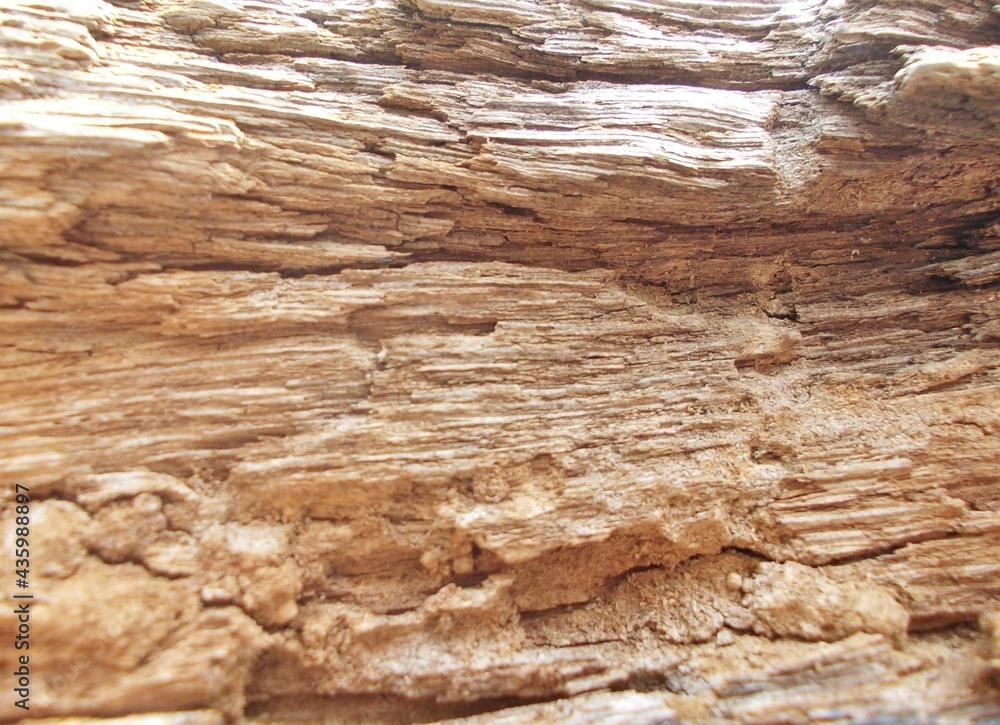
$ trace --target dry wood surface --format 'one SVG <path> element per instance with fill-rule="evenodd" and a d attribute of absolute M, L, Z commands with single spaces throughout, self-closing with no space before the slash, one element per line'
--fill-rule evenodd
<path fill-rule="evenodd" d="M 1000 1 L 977 0 L 0 0 L 0 592 L 0 673 L 16 668 L 14 599 L 15 482 L 31 489 L 32 717 L 142 725 L 305 722 L 384 723 L 997 723 L 1000 700 Z M 22 718 L 3 675 L 0 721 Z"/>

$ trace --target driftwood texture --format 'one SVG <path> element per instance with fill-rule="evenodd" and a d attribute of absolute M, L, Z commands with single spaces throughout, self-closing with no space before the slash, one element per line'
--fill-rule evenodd
<path fill-rule="evenodd" d="M 465 722 L 985 722 L 1000 717 L 1000 619 L 1000 13 L 987 0 L 829 0 L 717 2 L 674 0 L 5 0 L 0 7 L 0 434 L 5 592 L 13 592 L 13 482 L 32 489 L 32 716 L 137 716 L 128 723 L 313 720 L 393 723 L 470 717 Z M 0 671 L 14 668 L 12 599 L 0 615 Z M 0 718 L 19 718 L 6 684 Z"/>

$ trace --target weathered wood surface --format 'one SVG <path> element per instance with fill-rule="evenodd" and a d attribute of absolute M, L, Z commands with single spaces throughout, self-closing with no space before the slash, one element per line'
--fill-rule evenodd
<path fill-rule="evenodd" d="M 974 721 L 1000 717 L 1000 195 L 1000 18 L 995 4 L 978 1 L 787 2 L 395 0 L 242 2 L 221 0 L 8 0 L 0 6 L 0 482 L 32 487 L 34 716 L 119 716 L 136 723 L 325 718 L 329 721 L 648 722 Z M 7 606 L 0 617 L 4 642 L 17 625 Z M 0 717 L 18 717 L 7 696 Z"/>

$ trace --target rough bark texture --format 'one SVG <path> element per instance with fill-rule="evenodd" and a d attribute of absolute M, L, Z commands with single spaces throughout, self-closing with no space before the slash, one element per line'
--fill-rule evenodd
<path fill-rule="evenodd" d="M 13 550 L 12 482 L 32 488 L 33 716 L 119 716 L 140 724 L 324 718 L 344 722 L 407 722 L 469 717 L 468 723 L 976 721 L 1000 717 L 1000 194 L 1000 14 L 985 0 L 901 0 L 705 3 L 686 0 L 5 0 L 0 7 L 0 429 L 5 563 Z M 0 641 L 9 642 L 17 623 L 8 605 L 0 615 Z M 14 648 L 3 645 L 0 670 L 12 672 Z M 19 717 L 8 692 L 0 717 Z"/>

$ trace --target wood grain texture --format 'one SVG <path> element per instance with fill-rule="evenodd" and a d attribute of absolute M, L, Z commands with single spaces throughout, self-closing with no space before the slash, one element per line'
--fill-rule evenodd
<path fill-rule="evenodd" d="M 996 181 L 1000 172 L 1000 13 L 983 0 L 832 2 L 312 0 L 11 0 L 0 6 L 0 523 L 13 542 L 12 483 L 32 488 L 33 716 L 128 723 L 326 722 L 989 722 L 1000 717 L 1000 220 Z M 12 637 L 18 621 L 5 606 L 0 635 Z M 5 699 L 0 718 L 20 715 Z"/>

